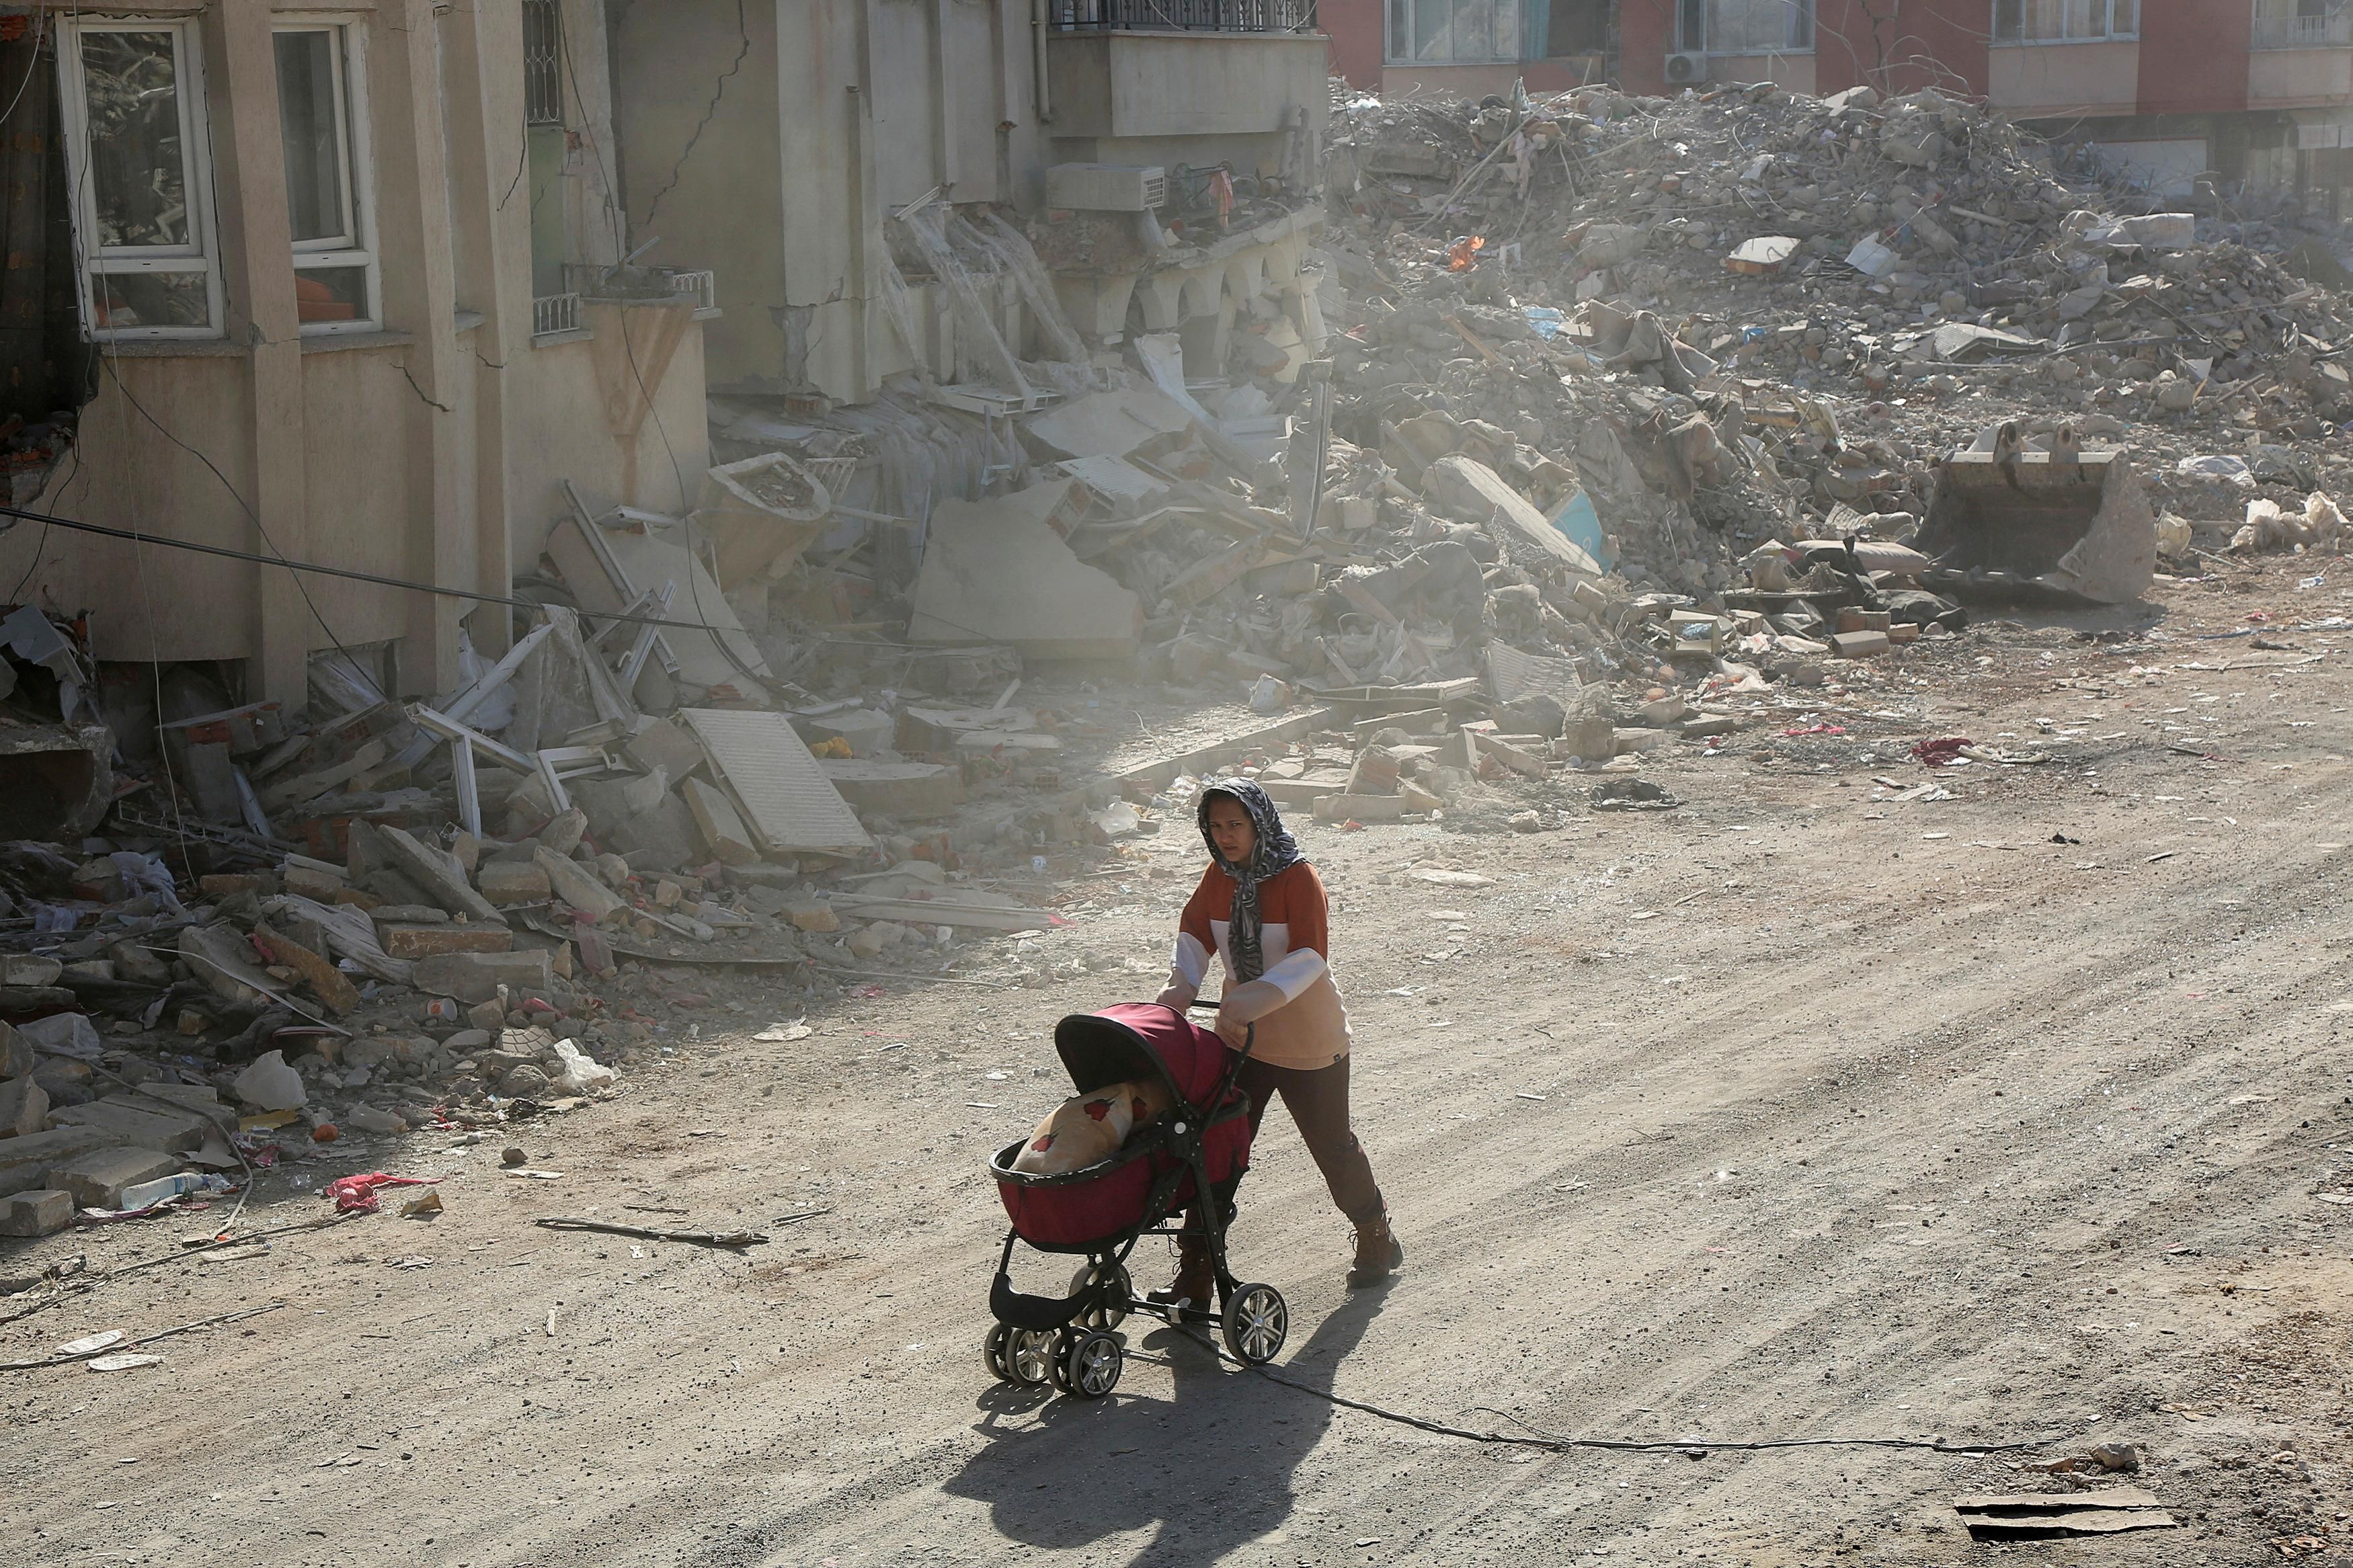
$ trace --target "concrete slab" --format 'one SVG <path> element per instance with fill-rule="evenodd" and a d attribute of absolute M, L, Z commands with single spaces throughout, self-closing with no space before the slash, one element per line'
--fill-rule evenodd
<path fill-rule="evenodd" d="M 916 584 L 908 640 L 921 644 L 1007 643 L 1029 658 L 1071 659 L 1123 658 L 1135 654 L 1145 617 L 1143 602 L 1106 573 L 1082 563 L 1049 520 L 1069 501 L 1073 482 L 1065 479 L 979 502 L 944 500 L 934 510 Z"/>
<path fill-rule="evenodd" d="M 179 1158 L 150 1148 L 115 1147 L 89 1152 L 58 1163 L 49 1170 L 46 1178 L 50 1187 L 67 1192 L 78 1206 L 104 1209 L 117 1208 L 124 1187 L 174 1174 L 185 1167 Z"/>
<path fill-rule="evenodd" d="M 120 1134 L 107 1128 L 70 1124 L 17 1138 L 0 1140 L 0 1195 L 46 1186 L 45 1173 L 52 1166 L 96 1150 L 121 1146 L 123 1141 Z"/>
<path fill-rule="evenodd" d="M 0 1200 L 0 1236 L 17 1237 L 38 1237 L 61 1232 L 71 1225 L 75 1207 L 70 1194 L 57 1189 L 37 1189 L 12 1194 Z"/>
<path fill-rule="evenodd" d="M 1588 576 L 1600 576 L 1600 568 L 1589 554 L 1574 543 L 1538 509 L 1487 465 L 1457 454 L 1430 464 L 1423 488 L 1433 507 L 1454 520 L 1481 526 L 1492 526 L 1506 537 L 1530 546 L 1568 570 Z"/>
<path fill-rule="evenodd" d="M 935 817 L 951 814 L 965 796 L 961 769 L 955 765 L 916 763 L 881 763 L 853 759 L 828 760 L 820 763 L 826 777 L 852 806 L 861 813 L 902 817 Z"/>
<path fill-rule="evenodd" d="M 141 1106 L 126 1096 L 119 1095 L 52 1112 L 53 1126 L 84 1126 L 109 1131 L 116 1143 L 153 1148 L 176 1152 L 195 1149 L 204 1142 L 209 1125 L 205 1118 L 153 1100 Z"/>

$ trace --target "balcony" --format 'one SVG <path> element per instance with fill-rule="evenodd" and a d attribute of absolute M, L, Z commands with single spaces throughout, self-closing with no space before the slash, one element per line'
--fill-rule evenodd
<path fill-rule="evenodd" d="M 1238 33 L 1314 33 L 1317 26 L 1316 0 L 1050 0 L 1048 27 L 1057 32 L 1151 31 Z"/>
<path fill-rule="evenodd" d="M 2252 47 L 2258 51 L 2294 50 L 2353 47 L 2353 11 L 2339 11 L 2333 15 L 2305 15 L 2279 7 L 2259 7 L 2255 21 Z"/>
<path fill-rule="evenodd" d="M 2248 107 L 2262 110 L 2337 110 L 2353 92 L 2353 14 L 2336 0 L 2260 0 L 2255 11 L 2253 47 L 2248 67 Z"/>

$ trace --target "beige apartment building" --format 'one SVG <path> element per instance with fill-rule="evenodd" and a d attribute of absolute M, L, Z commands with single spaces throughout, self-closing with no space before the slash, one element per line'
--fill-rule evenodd
<path fill-rule="evenodd" d="M 138 6 L 84 4 L 0 6 L 0 157 L 6 159 L 8 268 L 0 300 L 9 372 L 1 415 L 38 431 L 53 410 L 79 410 L 70 437 L 11 458 L 16 505 L 154 535 L 499 595 L 533 564 L 571 479 L 589 504 L 679 508 L 708 464 L 702 336 L 715 302 L 712 276 L 674 252 L 628 268 L 616 182 L 607 32 L 600 0 L 148 0 Z M 302 701 L 310 656 L 338 646 L 377 666 L 389 689 L 412 693 L 450 683 L 467 602 L 19 523 L 0 539 L 9 599 L 88 618 L 93 653 L 103 661 L 225 660 L 248 698 Z M 502 647 L 507 616 L 498 609 L 468 622 L 480 647 Z"/>

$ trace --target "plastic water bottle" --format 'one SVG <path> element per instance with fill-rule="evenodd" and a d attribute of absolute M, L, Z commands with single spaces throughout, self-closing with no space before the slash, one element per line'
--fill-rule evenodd
<path fill-rule="evenodd" d="M 144 1209 L 175 1197 L 206 1190 L 209 1178 L 202 1173 L 185 1172 L 126 1187 L 121 1192 L 120 1209 L 126 1211 Z"/>

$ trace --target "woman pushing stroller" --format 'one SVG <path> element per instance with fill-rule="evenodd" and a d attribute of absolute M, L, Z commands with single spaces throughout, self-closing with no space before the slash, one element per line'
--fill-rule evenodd
<path fill-rule="evenodd" d="M 1182 1010 L 1196 1000 L 1214 954 L 1227 974 L 1215 1028 L 1232 1050 L 1253 1042 L 1237 1081 L 1249 1097 L 1252 1131 L 1279 1093 L 1356 1238 L 1350 1286 L 1378 1284 L 1401 1266 L 1405 1251 L 1391 1232 L 1385 1203 L 1348 1115 L 1350 1027 L 1329 963 L 1328 904 L 1321 879 L 1283 826 L 1271 799 L 1253 782 L 1220 779 L 1204 788 L 1198 820 L 1212 861 L 1183 911 L 1169 980 L 1156 1002 Z M 1208 1306 L 1215 1285 L 1212 1258 L 1197 1215 L 1179 1240 L 1179 1268 L 1173 1284 L 1152 1299 Z"/>

